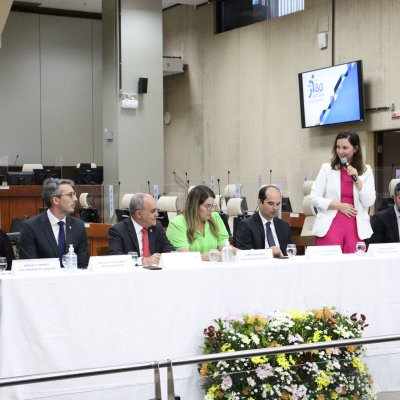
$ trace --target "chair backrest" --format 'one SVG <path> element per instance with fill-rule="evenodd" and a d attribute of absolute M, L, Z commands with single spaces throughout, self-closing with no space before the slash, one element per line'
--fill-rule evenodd
<path fill-rule="evenodd" d="M 176 216 L 178 211 L 177 207 L 178 197 L 179 196 L 168 196 L 164 195 L 159 198 L 157 204 L 157 208 L 162 211 L 166 211 L 168 214 L 168 219 L 170 220 Z"/>
<path fill-rule="evenodd" d="M 130 200 L 134 194 L 133 193 L 123 194 L 121 201 L 121 208 L 124 209 L 129 209 Z"/>
<path fill-rule="evenodd" d="M 303 200 L 303 211 L 305 215 L 305 218 L 302 229 L 300 236 L 311 236 L 316 217 L 316 213 L 314 208 L 310 200 L 310 195 L 306 195 Z"/>
<path fill-rule="evenodd" d="M 23 172 L 33 172 L 34 169 L 43 169 L 43 165 L 41 164 L 23 164 L 22 171 Z"/>
<path fill-rule="evenodd" d="M 81 207 L 86 208 L 90 207 L 90 206 L 87 201 L 89 193 L 81 193 L 79 197 L 79 203 Z"/>
<path fill-rule="evenodd" d="M 242 203 L 243 199 L 241 198 L 230 198 L 228 201 L 227 206 L 228 222 L 230 229 L 230 230 L 233 234 L 234 230 L 234 221 L 236 217 L 244 215 L 243 214 L 242 207 Z"/>
<path fill-rule="evenodd" d="M 226 200 L 225 202 L 225 197 L 220 195 L 216 195 L 214 200 L 215 210 L 216 211 L 222 211 L 226 212 L 227 211 Z"/>
<path fill-rule="evenodd" d="M 400 179 L 392 179 L 389 184 L 389 194 L 392 198 L 394 195 L 394 190 L 397 184 L 400 183 Z"/>
<path fill-rule="evenodd" d="M 314 182 L 315 181 L 309 180 L 305 181 L 304 180 L 303 187 L 303 195 L 306 196 L 310 194 L 311 192 L 312 186 Z"/>
<path fill-rule="evenodd" d="M 230 185 L 226 185 L 223 192 L 224 197 L 231 198 L 231 197 L 235 197 L 236 191 L 236 184 L 228 184 Z M 239 190 L 241 196 L 242 184 L 239 184 Z"/>

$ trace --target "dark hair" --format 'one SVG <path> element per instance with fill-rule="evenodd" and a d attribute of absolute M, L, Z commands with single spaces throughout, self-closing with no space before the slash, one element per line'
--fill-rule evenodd
<path fill-rule="evenodd" d="M 215 198 L 215 194 L 211 189 L 204 185 L 198 185 L 193 188 L 189 193 L 187 197 L 183 214 L 185 218 L 187 226 L 187 237 L 190 244 L 194 241 L 194 234 L 196 230 L 196 226 L 200 219 L 199 214 L 199 206 L 209 197 Z M 217 227 L 212 217 L 209 221 L 210 229 L 213 235 L 217 237 Z"/>
<path fill-rule="evenodd" d="M 360 139 L 358 133 L 351 131 L 344 131 L 339 133 L 336 137 L 332 150 L 331 167 L 336 170 L 341 168 L 341 161 L 336 151 L 337 141 L 340 139 L 347 139 L 353 147 L 357 147 L 357 151 L 355 152 L 353 156 L 350 164 L 356 169 L 359 175 L 361 175 L 365 172 L 366 168 L 363 159 L 362 151 L 360 143 Z"/>
<path fill-rule="evenodd" d="M 47 178 L 43 183 L 42 192 L 42 198 L 48 208 L 52 207 L 52 198 L 56 197 L 61 195 L 62 193 L 61 189 L 59 187 L 60 185 L 67 184 L 73 186 L 74 184 L 75 183 L 71 180 L 67 179 L 51 178 Z"/>
<path fill-rule="evenodd" d="M 259 191 L 258 198 L 263 204 L 267 197 L 266 193 L 269 188 L 271 188 L 276 189 L 279 193 L 280 191 L 281 190 L 277 187 L 273 185 L 265 185 L 267 186 L 262 186 Z"/>
<path fill-rule="evenodd" d="M 400 195 L 400 182 L 398 182 L 395 187 L 394 190 L 394 197 L 396 197 Z"/>

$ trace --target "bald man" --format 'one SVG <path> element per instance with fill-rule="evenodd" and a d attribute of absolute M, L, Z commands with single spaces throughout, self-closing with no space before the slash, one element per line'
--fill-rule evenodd
<path fill-rule="evenodd" d="M 129 206 L 130 218 L 127 218 L 111 227 L 109 231 L 109 255 L 119 255 L 126 254 L 131 251 L 137 252 L 139 257 L 139 264 L 144 265 L 149 265 L 158 264 L 160 259 L 161 253 L 170 252 L 175 250 L 166 236 L 163 228 L 161 224 L 157 219 L 158 214 L 157 209 L 157 202 L 151 195 L 144 193 L 137 193 L 132 196 Z"/>

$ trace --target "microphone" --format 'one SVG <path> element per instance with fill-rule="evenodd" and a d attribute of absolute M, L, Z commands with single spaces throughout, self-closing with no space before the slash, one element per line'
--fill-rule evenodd
<path fill-rule="evenodd" d="M 341 164 L 345 166 L 347 168 L 351 165 L 348 162 L 346 157 L 340 159 Z M 356 182 L 358 178 L 357 179 L 357 175 L 353 174 L 354 175 L 351 175 L 353 181 Z"/>
<path fill-rule="evenodd" d="M 227 181 L 228 189 L 228 197 L 230 197 L 230 190 L 229 186 L 230 182 L 230 172 L 229 170 L 227 171 L 228 175 L 228 183 Z"/>
<path fill-rule="evenodd" d="M 13 166 L 15 166 L 18 158 L 19 158 L 19 154 L 17 154 L 14 162 Z"/>
<path fill-rule="evenodd" d="M 152 194 L 149 192 L 151 192 L 150 187 L 150 181 L 149 180 L 147 181 L 148 187 L 148 194 Z"/>
<path fill-rule="evenodd" d="M 219 207 L 222 212 L 221 208 L 222 206 L 222 199 L 220 193 L 220 180 L 221 179 L 217 178 L 218 187 L 219 201 Z"/>
<path fill-rule="evenodd" d="M 271 168 L 269 172 L 270 174 L 270 185 L 272 185 L 272 170 Z"/>
<path fill-rule="evenodd" d="M 120 207 L 120 191 L 121 181 L 118 181 L 118 210 Z"/>

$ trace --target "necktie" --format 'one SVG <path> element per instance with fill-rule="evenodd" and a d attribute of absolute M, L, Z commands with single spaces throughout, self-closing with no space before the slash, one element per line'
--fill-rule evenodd
<path fill-rule="evenodd" d="M 267 222 L 266 225 L 266 231 L 267 241 L 269 245 L 269 247 L 272 247 L 276 245 L 273 236 L 272 231 L 270 226 L 271 224 L 271 222 Z"/>
<path fill-rule="evenodd" d="M 65 236 L 64 225 L 65 224 L 64 221 L 59 221 L 58 224 L 60 228 L 59 229 L 58 242 L 59 258 L 61 261 L 64 254 L 65 254 L 66 246 Z"/>
<path fill-rule="evenodd" d="M 151 254 L 150 253 L 148 237 L 148 232 L 147 228 L 143 228 L 142 231 L 142 241 L 143 253 L 143 257 L 150 257 Z"/>

